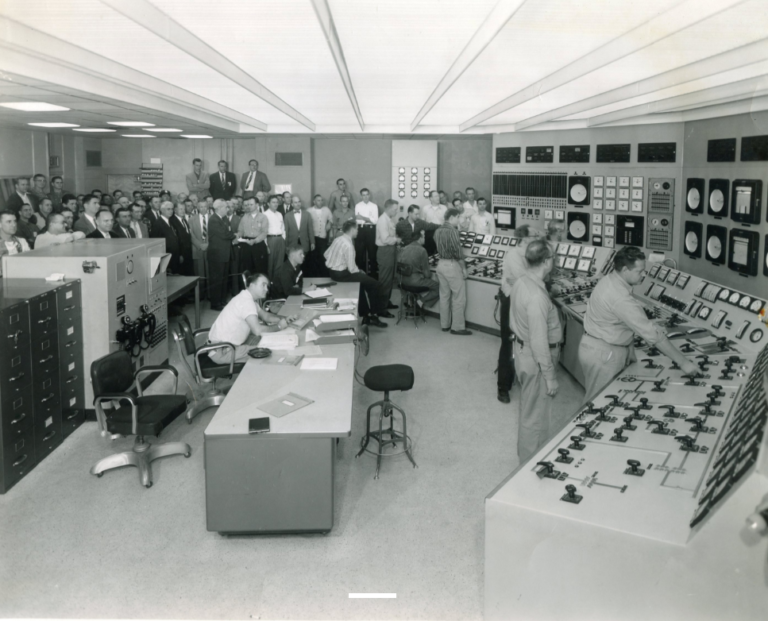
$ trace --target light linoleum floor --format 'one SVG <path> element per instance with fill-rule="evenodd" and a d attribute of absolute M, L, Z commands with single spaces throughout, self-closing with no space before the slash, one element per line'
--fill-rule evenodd
<path fill-rule="evenodd" d="M 154 487 L 143 488 L 133 467 L 112 471 L 97 479 L 88 470 L 101 457 L 131 447 L 132 439 L 101 439 L 94 422 L 87 423 L 7 494 L 0 497 L 0 617 L 311 619 L 482 619 L 483 602 L 484 498 L 517 467 L 516 442 L 519 387 L 515 386 L 509 406 L 496 401 L 495 371 L 499 339 L 481 332 L 464 338 L 442 333 L 435 318 L 417 328 L 410 322 L 371 331 L 371 352 L 358 366 L 362 371 L 375 364 L 404 363 L 415 368 L 415 389 L 391 397 L 406 410 L 418 469 L 413 469 L 404 455 L 385 461 L 379 481 L 373 479 L 375 459 L 368 455 L 354 459 L 364 427 L 365 407 L 381 396 L 355 384 L 352 437 L 341 440 L 337 450 L 335 527 L 328 535 L 224 537 L 206 530 L 203 448 L 203 432 L 215 412 L 209 409 L 190 425 L 178 418 L 163 434 L 160 441 L 184 441 L 192 445 L 192 458 L 170 457 L 153 463 Z M 571 413 L 583 398 L 583 389 L 561 368 L 555 426 Z M 348 599 L 349 592 L 397 593 L 397 599 Z M 202 323 L 210 326 L 215 314 L 206 310 Z"/>

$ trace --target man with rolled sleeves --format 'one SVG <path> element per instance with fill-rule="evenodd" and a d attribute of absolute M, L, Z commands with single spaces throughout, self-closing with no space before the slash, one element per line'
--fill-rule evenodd
<path fill-rule="evenodd" d="M 614 256 L 614 270 L 598 282 L 589 299 L 584 320 L 584 334 L 580 343 L 578 355 L 585 378 L 585 402 L 594 399 L 605 386 L 634 359 L 633 342 L 635 334 L 654 346 L 680 366 L 684 373 L 691 374 L 698 372 L 698 367 L 675 348 L 667 338 L 664 332 L 647 318 L 640 302 L 632 296 L 632 287 L 642 280 L 645 267 L 645 254 L 637 247 L 625 246 Z"/>
<path fill-rule="evenodd" d="M 471 331 L 466 329 L 465 314 L 467 300 L 466 295 L 466 286 L 467 270 L 461 250 L 461 244 L 457 230 L 459 214 L 456 209 L 451 208 L 446 211 L 444 224 L 435 231 L 435 242 L 439 259 L 436 271 L 439 284 L 441 329 L 454 335 L 472 335 Z"/>
<path fill-rule="evenodd" d="M 376 225 L 375 241 L 377 248 L 378 279 L 381 284 L 382 290 L 388 305 L 388 309 L 398 308 L 390 300 L 395 274 L 397 258 L 397 249 L 399 242 L 393 220 L 399 208 L 399 202 L 393 199 L 388 199 L 384 205 L 384 211 L 378 219 Z M 389 317 L 394 317 L 386 311 L 382 316 Z"/>
<path fill-rule="evenodd" d="M 527 271 L 528 267 L 525 258 L 525 251 L 531 239 L 529 225 L 523 225 L 515 229 L 514 236 L 518 241 L 517 246 L 511 248 L 506 252 L 502 266 L 502 279 L 499 294 L 501 325 L 500 324 L 501 340 L 497 371 L 497 399 L 503 403 L 510 403 L 510 391 L 513 385 L 515 376 L 514 367 L 512 359 L 512 332 L 510 324 L 510 295 L 515 282 Z"/>
<path fill-rule="evenodd" d="M 521 464 L 527 460 L 549 439 L 552 404 L 559 388 L 556 373 L 563 333 L 557 310 L 550 298 L 543 282 L 553 267 L 554 256 L 545 240 L 534 240 L 527 247 L 524 255 L 529 269 L 515 282 L 511 290 L 509 319 L 514 335 L 514 362 L 516 375 L 521 387 L 521 403 L 518 426 L 518 456 Z"/>

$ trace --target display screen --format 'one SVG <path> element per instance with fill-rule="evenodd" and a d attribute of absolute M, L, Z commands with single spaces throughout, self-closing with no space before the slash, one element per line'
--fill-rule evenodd
<path fill-rule="evenodd" d="M 559 243 L 557 250 L 557 254 L 563 255 L 567 255 L 570 246 L 567 244 L 561 243 L 560 245 Z"/>
<path fill-rule="evenodd" d="M 487 247 L 480 247 L 479 252 L 479 256 L 487 256 L 488 254 L 489 248 Z"/>
<path fill-rule="evenodd" d="M 752 198 L 752 188 L 745 186 L 738 186 L 734 188 L 735 199 L 734 213 L 743 215 L 747 215 L 751 214 Z"/>
<path fill-rule="evenodd" d="M 488 256 L 494 258 L 492 257 L 496 257 L 497 251 L 494 249 L 490 249 Z"/>
<path fill-rule="evenodd" d="M 561 268 L 564 266 L 565 261 L 565 257 L 563 256 L 558 256 L 557 261 L 557 266 Z"/>
<path fill-rule="evenodd" d="M 578 257 L 580 254 L 581 250 L 581 246 L 576 245 L 572 245 L 569 250 L 568 255 L 572 257 Z"/>
<path fill-rule="evenodd" d="M 665 290 L 665 287 L 664 287 L 655 283 L 650 292 L 649 297 L 654 300 L 658 300 Z"/>
<path fill-rule="evenodd" d="M 565 262 L 565 269 L 575 269 L 577 259 L 573 258 L 567 258 Z"/>
<path fill-rule="evenodd" d="M 502 226 L 512 226 L 512 217 L 511 212 L 504 210 L 497 210 L 496 214 L 497 218 L 497 223 Z"/>
<path fill-rule="evenodd" d="M 590 258 L 594 257 L 596 249 L 593 247 L 585 247 L 582 252 L 582 258 Z"/>
<path fill-rule="evenodd" d="M 658 279 L 664 281 L 667 277 L 670 271 L 670 268 L 666 267 L 662 267 L 659 272 L 658 275 Z"/>
<path fill-rule="evenodd" d="M 509 245 L 510 242 L 510 238 L 506 237 L 503 237 L 501 240 L 501 245 Z"/>
<path fill-rule="evenodd" d="M 734 264 L 746 266 L 748 264 L 749 246 L 749 242 L 744 239 L 734 238 L 732 244 L 732 260 Z"/>
<path fill-rule="evenodd" d="M 501 242 L 501 238 L 500 236 L 497 236 L 493 237 L 493 242 L 494 244 L 498 244 Z"/>
<path fill-rule="evenodd" d="M 658 274 L 660 267 L 659 263 L 651 267 L 649 271 L 649 276 L 654 277 Z"/>
<path fill-rule="evenodd" d="M 676 271 L 671 271 L 666 279 L 669 284 L 674 285 L 679 277 L 680 273 Z"/>
<path fill-rule="evenodd" d="M 688 283 L 690 279 L 690 275 L 685 274 L 687 275 L 681 275 L 678 280 L 676 284 L 678 288 L 684 289 Z"/>
<path fill-rule="evenodd" d="M 587 272 L 589 271 L 591 265 L 591 261 L 588 259 L 582 259 L 580 260 L 579 260 L 577 269 L 578 271 Z"/>
<path fill-rule="evenodd" d="M 483 245 L 484 244 L 489 245 L 492 243 L 493 238 L 494 237 L 490 234 L 487 235 L 486 234 L 482 240 Z"/>

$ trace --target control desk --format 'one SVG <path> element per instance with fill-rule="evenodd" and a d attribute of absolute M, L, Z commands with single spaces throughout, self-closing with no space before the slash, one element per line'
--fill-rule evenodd
<path fill-rule="evenodd" d="M 768 594 L 764 581 L 768 541 L 743 525 L 761 502 L 768 521 L 768 459 L 765 432 L 768 419 L 765 380 L 768 369 L 768 349 L 764 340 L 766 301 L 656 263 L 633 290 L 651 319 L 666 331 L 672 342 L 700 367 L 696 376 L 687 376 L 655 348 L 636 338 L 636 361 L 615 377 L 592 402 L 580 407 L 547 444 L 486 499 L 486 618 L 567 618 L 569 609 L 591 618 L 646 618 L 652 611 L 648 598 L 656 599 L 656 609 L 673 618 L 718 618 L 729 614 L 735 618 L 763 618 Z M 521 574 L 526 569 L 558 587 L 546 591 Z M 601 595 L 589 592 L 599 583 Z"/>

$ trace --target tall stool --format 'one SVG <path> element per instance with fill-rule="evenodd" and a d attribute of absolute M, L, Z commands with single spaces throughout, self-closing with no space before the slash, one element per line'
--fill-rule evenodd
<path fill-rule="evenodd" d="M 371 390 L 384 393 L 384 399 L 374 403 L 367 409 L 366 433 L 361 440 L 361 450 L 357 453 L 356 458 L 366 451 L 377 456 L 376 470 L 374 479 L 378 479 L 382 457 L 389 457 L 405 453 L 415 468 L 417 465 L 411 454 L 412 442 L 407 434 L 406 412 L 390 400 L 389 391 L 403 391 L 410 390 L 414 383 L 414 373 L 410 366 L 398 364 L 371 367 L 366 372 L 364 378 L 365 386 Z M 378 431 L 370 429 L 371 412 L 377 405 L 380 409 Z M 402 433 L 394 429 L 394 409 L 401 414 L 403 428 Z M 395 453 L 383 453 L 383 448 L 390 443 L 396 448 L 398 442 L 402 442 L 403 449 Z M 379 445 L 376 452 L 366 449 L 371 438 L 375 439 Z M 384 418 L 389 418 L 389 429 L 384 428 Z"/>
<path fill-rule="evenodd" d="M 418 329 L 418 319 L 421 318 L 426 324 L 426 317 L 424 311 L 417 303 L 419 294 L 429 291 L 429 287 L 405 285 L 402 281 L 403 277 L 409 277 L 412 273 L 412 267 L 407 264 L 398 262 L 396 268 L 399 280 L 399 287 L 401 290 L 401 302 L 396 324 L 399 324 L 402 319 L 414 319 L 414 324 Z"/>

